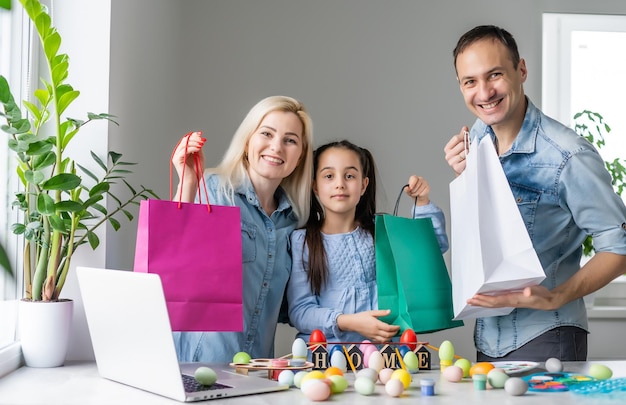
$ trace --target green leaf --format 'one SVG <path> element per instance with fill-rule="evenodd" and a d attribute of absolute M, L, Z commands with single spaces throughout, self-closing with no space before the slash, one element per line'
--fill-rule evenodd
<path fill-rule="evenodd" d="M 82 170 L 80 171 L 82 171 L 96 182 L 98 182 L 100 181 L 97 176 L 96 176 L 90 171 L 81 165 L 79 164 L 76 165 Z"/>
<path fill-rule="evenodd" d="M 103 182 L 98 184 L 97 184 L 89 190 L 89 194 L 91 198 L 95 195 L 103 194 L 109 191 L 111 185 L 107 182 Z"/>
<path fill-rule="evenodd" d="M 41 141 L 39 141 L 30 143 L 26 152 L 29 155 L 37 155 L 46 153 L 52 150 L 53 147 L 54 146 L 45 140 Z"/>
<path fill-rule="evenodd" d="M 123 155 L 118 153 L 111 151 L 110 150 L 109 155 L 113 164 L 116 164 L 118 161 L 122 156 Z"/>
<path fill-rule="evenodd" d="M 20 235 L 24 233 L 26 229 L 26 226 L 22 224 L 18 223 L 14 224 L 13 224 L 11 228 L 13 233 L 17 235 Z"/>
<path fill-rule="evenodd" d="M 51 61 L 56 56 L 60 46 L 61 42 L 61 36 L 55 31 L 50 33 L 44 40 L 44 51 L 48 60 Z"/>
<path fill-rule="evenodd" d="M 108 169 L 106 164 L 92 151 L 91 150 L 91 155 L 92 157 L 101 168 L 106 172 L 107 170 Z"/>
<path fill-rule="evenodd" d="M 61 218 L 61 217 L 55 214 L 49 217 L 49 222 L 53 229 L 64 234 L 68 234 L 69 233 L 65 223 Z"/>
<path fill-rule="evenodd" d="M 50 151 L 51 152 L 44 153 L 40 155 L 35 156 L 33 160 L 33 168 L 36 169 L 42 169 L 48 167 L 52 165 L 56 162 L 56 155 L 54 152 Z"/>
<path fill-rule="evenodd" d="M 27 182 L 38 185 L 39 184 L 43 181 L 45 177 L 43 172 L 39 170 L 28 170 L 24 172 L 24 178 Z"/>
<path fill-rule="evenodd" d="M 107 209 L 105 207 L 100 204 L 96 203 L 92 204 L 91 207 L 95 209 L 101 213 L 106 216 L 108 213 Z"/>
<path fill-rule="evenodd" d="M 125 180 L 123 180 L 123 181 L 129 189 L 133 195 L 136 195 L 137 193 L 135 189 Z"/>
<path fill-rule="evenodd" d="M 42 184 L 42 188 L 46 190 L 58 190 L 67 191 L 73 189 L 77 187 L 81 184 L 81 178 L 73 174 L 67 173 L 61 173 L 53 177 L 46 181 Z"/>
<path fill-rule="evenodd" d="M 49 195 L 45 193 L 40 193 L 37 197 L 37 211 L 44 215 L 50 215 L 55 214 L 55 203 L 53 199 Z"/>
<path fill-rule="evenodd" d="M 119 230 L 121 226 L 119 222 L 115 218 L 111 217 L 108 219 L 110 223 L 116 232 L 117 231 Z"/>
<path fill-rule="evenodd" d="M 80 95 L 80 91 L 72 91 L 62 95 L 62 96 L 58 98 L 58 110 L 57 110 L 59 115 L 63 113 L 68 106 Z"/>
<path fill-rule="evenodd" d="M 99 245 L 99 239 L 95 233 L 91 231 L 88 231 L 87 234 L 87 238 L 91 247 L 95 250 Z"/>
<path fill-rule="evenodd" d="M 131 221 L 135 218 L 134 217 L 129 211 L 122 209 L 122 211 L 130 222 Z"/>
<path fill-rule="evenodd" d="M 80 203 L 75 201 L 70 200 L 66 200 L 60 202 L 55 205 L 56 210 L 66 212 L 80 212 L 83 208 L 83 204 Z"/>
<path fill-rule="evenodd" d="M 93 196 L 83 203 L 83 207 L 86 209 L 92 206 L 97 202 L 103 199 L 103 196 L 100 194 Z"/>

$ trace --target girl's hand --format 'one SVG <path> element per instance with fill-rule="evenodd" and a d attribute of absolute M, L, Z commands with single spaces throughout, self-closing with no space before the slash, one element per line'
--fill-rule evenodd
<path fill-rule="evenodd" d="M 412 175 L 409 179 L 408 183 L 408 187 L 405 188 L 405 193 L 412 198 L 417 200 L 415 204 L 419 206 L 428 204 L 430 202 L 429 197 L 430 187 L 427 181 L 423 177 Z"/>
<path fill-rule="evenodd" d="M 200 174 L 204 169 L 204 157 L 202 149 L 206 139 L 201 136 L 203 132 L 191 132 L 183 137 L 179 142 L 174 151 L 171 160 L 180 180 L 175 199 L 176 201 L 180 200 L 184 202 L 193 202 L 195 193 L 197 189 L 197 184 L 196 169 Z M 192 155 L 197 152 L 200 168 L 195 168 L 195 160 Z M 183 180 L 183 170 L 186 172 Z"/>
<path fill-rule="evenodd" d="M 337 326 L 343 331 L 355 331 L 373 342 L 388 342 L 392 338 L 399 333 L 400 327 L 395 325 L 390 325 L 378 319 L 378 317 L 388 315 L 391 310 L 371 310 L 353 314 L 342 314 L 337 319 Z"/>
<path fill-rule="evenodd" d="M 466 158 L 467 154 L 466 149 L 469 150 L 468 127 L 464 126 L 459 134 L 454 135 L 444 147 L 445 158 L 449 165 L 455 172 L 458 175 L 462 173 L 466 166 Z"/>

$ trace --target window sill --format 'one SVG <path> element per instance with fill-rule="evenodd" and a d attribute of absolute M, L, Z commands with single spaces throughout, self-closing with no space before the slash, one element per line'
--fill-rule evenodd
<path fill-rule="evenodd" d="M 23 359 L 21 350 L 21 346 L 19 342 L 15 342 L 1 349 L 0 350 L 0 378 L 16 370 L 23 365 Z"/>

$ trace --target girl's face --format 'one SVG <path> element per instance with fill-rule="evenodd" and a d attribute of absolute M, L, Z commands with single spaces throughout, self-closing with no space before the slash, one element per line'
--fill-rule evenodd
<path fill-rule="evenodd" d="M 341 148 L 333 148 L 331 147 L 323 152 L 319 159 L 313 185 L 313 189 L 321 204 L 324 208 L 327 216 L 330 212 L 339 214 L 350 213 L 353 217 L 357 205 L 365 191 L 367 187 L 369 180 L 364 174 L 358 154 L 352 150 Z"/>
<path fill-rule="evenodd" d="M 249 140 L 247 146 L 247 151 L 249 166 L 248 171 L 253 184 L 258 184 L 259 181 L 274 181 L 278 184 L 295 170 L 301 157 L 303 149 L 303 125 L 297 115 L 290 112 L 274 111 L 267 114 Z"/>

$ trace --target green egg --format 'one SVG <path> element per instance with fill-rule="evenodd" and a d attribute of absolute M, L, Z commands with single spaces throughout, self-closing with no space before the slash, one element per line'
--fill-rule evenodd
<path fill-rule="evenodd" d="M 442 360 L 447 360 L 452 361 L 454 358 L 454 354 L 455 354 L 453 345 L 450 341 L 446 340 L 441 343 L 441 344 L 439 348 L 439 359 Z"/>
<path fill-rule="evenodd" d="M 198 383 L 209 386 L 213 385 L 217 380 L 217 375 L 215 371 L 208 367 L 201 366 L 197 368 L 194 374 L 194 377 Z"/>
<path fill-rule="evenodd" d="M 404 356 L 403 359 L 405 365 L 409 371 L 415 371 L 419 369 L 419 362 L 417 356 L 414 352 L 410 351 L 407 351 Z"/>
<path fill-rule="evenodd" d="M 348 386 L 348 382 L 346 378 L 344 376 L 340 375 L 331 375 L 329 378 L 331 382 L 331 392 L 334 394 L 341 393 L 346 390 Z"/>
<path fill-rule="evenodd" d="M 467 378 L 468 376 L 469 378 L 469 371 L 471 367 L 471 363 L 469 360 L 462 358 L 463 359 L 459 359 L 453 364 L 459 367 L 463 370 L 463 377 Z"/>
<path fill-rule="evenodd" d="M 599 380 L 603 380 L 610 379 L 612 376 L 612 370 L 608 367 L 604 365 L 598 364 L 592 364 L 590 367 L 588 372 L 589 376 L 590 376 Z"/>
<path fill-rule="evenodd" d="M 246 364 L 250 363 L 251 359 L 251 357 L 248 353 L 244 352 L 239 352 L 234 355 L 233 359 L 233 363 L 240 364 Z"/>

